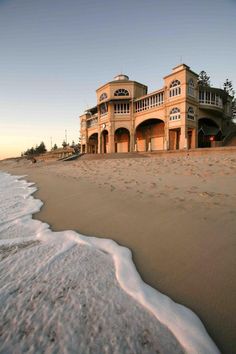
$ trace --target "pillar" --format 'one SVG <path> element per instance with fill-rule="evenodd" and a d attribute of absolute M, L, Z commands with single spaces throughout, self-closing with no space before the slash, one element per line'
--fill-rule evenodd
<path fill-rule="evenodd" d="M 181 126 L 181 130 L 180 143 L 180 147 L 178 148 L 183 149 L 187 149 L 188 145 L 187 144 L 187 133 L 186 129 L 187 129 L 185 125 L 183 126 Z"/>
<path fill-rule="evenodd" d="M 134 129 L 131 129 L 130 134 L 130 152 L 134 152 L 135 150 L 135 134 L 133 130 Z"/>
<path fill-rule="evenodd" d="M 107 152 L 111 153 L 114 153 L 115 151 L 115 142 L 114 140 L 115 136 L 116 135 L 112 134 L 109 130 L 108 135 L 109 133 L 108 137 L 108 141 L 109 151 Z"/>
<path fill-rule="evenodd" d="M 99 129 L 98 134 L 98 152 L 99 154 L 102 153 L 102 139 L 101 132 Z"/>

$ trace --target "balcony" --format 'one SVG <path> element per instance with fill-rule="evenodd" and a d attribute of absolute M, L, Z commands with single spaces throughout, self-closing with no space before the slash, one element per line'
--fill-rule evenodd
<path fill-rule="evenodd" d="M 199 92 L 199 100 L 200 108 L 202 105 L 202 108 L 207 109 L 215 110 L 220 111 L 218 110 L 222 111 L 223 109 L 223 104 L 222 97 L 220 94 L 216 93 L 215 89 L 208 88 L 206 89 L 201 89 Z"/>
<path fill-rule="evenodd" d="M 92 118 L 87 119 L 86 124 L 87 124 L 87 128 L 90 128 L 96 126 L 98 123 L 98 116 L 97 114 L 92 116 L 90 117 Z"/>
<path fill-rule="evenodd" d="M 140 112 L 148 110 L 153 108 L 164 104 L 164 91 L 160 91 L 146 96 L 144 98 L 138 99 L 135 102 L 135 112 Z"/>

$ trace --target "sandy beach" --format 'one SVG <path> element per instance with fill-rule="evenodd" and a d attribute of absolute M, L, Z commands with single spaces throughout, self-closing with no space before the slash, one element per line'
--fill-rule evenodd
<path fill-rule="evenodd" d="M 38 189 L 34 196 L 44 201 L 44 205 L 35 218 L 48 223 L 54 231 L 74 230 L 86 235 L 109 238 L 126 247 L 132 251 L 134 262 L 144 281 L 170 297 L 175 301 L 190 308 L 199 316 L 213 340 L 223 353 L 233 353 L 236 345 L 235 334 L 236 322 L 235 318 L 236 272 L 235 247 L 236 210 L 236 148 L 222 151 L 212 151 L 208 153 L 186 153 L 127 156 L 123 155 L 101 156 L 84 156 L 74 162 L 40 161 L 33 165 L 28 160 L 8 160 L 0 162 L 0 169 L 15 175 L 27 175 L 27 180 L 35 182 Z"/>

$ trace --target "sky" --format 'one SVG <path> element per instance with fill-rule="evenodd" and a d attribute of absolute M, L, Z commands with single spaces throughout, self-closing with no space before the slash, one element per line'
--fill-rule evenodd
<path fill-rule="evenodd" d="M 149 92 L 163 87 L 163 77 L 171 72 L 173 67 L 183 62 L 190 66 L 192 70 L 198 73 L 204 69 L 211 78 L 211 85 L 221 88 L 226 78 L 231 79 L 236 90 L 236 0 L 85 0 L 0 0 L 0 159 L 16 156 L 20 156 L 21 152 L 44 141 L 48 150 L 56 143 L 60 147 L 65 137 L 66 130 L 68 142 L 79 141 L 79 117 L 86 109 L 96 104 L 96 89 L 120 73 L 128 74 L 129 78 L 147 85 Z"/>

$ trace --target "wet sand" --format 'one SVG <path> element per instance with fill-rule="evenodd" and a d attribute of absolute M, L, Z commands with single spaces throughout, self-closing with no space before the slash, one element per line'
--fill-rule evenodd
<path fill-rule="evenodd" d="M 192 309 L 202 320 L 208 332 L 223 353 L 233 353 L 236 345 L 235 336 L 236 322 L 235 318 L 236 272 L 235 249 L 236 211 L 236 150 L 230 150 L 224 153 L 217 152 L 203 155 L 189 154 L 163 154 L 140 158 L 126 158 L 117 156 L 113 158 L 91 157 L 69 162 L 39 162 L 31 165 L 28 161 L 3 161 L 0 165 L 0 170 L 7 170 L 13 174 L 28 174 L 27 179 L 36 183 L 39 189 L 34 195 L 45 203 L 41 211 L 34 217 L 50 224 L 53 230 L 76 230 L 83 234 L 112 239 L 132 250 L 134 262 L 144 281 L 169 296 L 175 301 Z"/>

